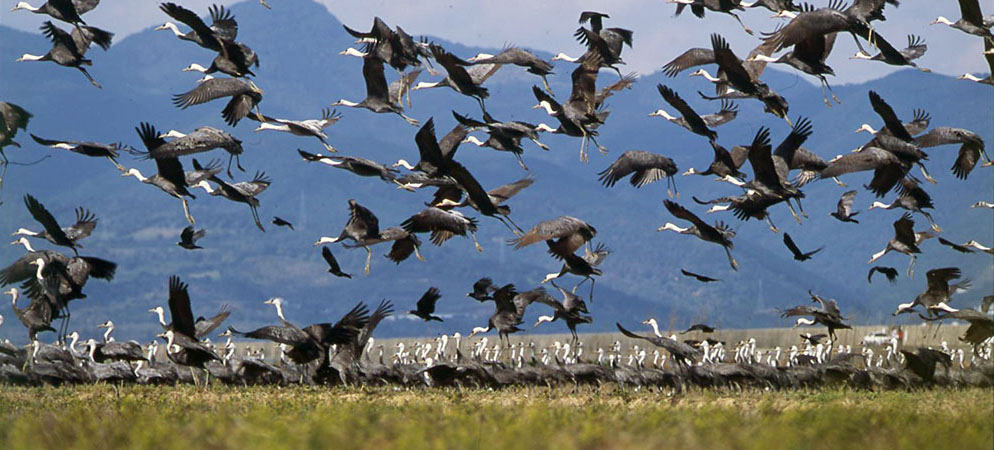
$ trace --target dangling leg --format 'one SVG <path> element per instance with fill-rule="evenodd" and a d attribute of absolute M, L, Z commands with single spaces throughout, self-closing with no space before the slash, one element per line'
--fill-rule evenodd
<path fill-rule="evenodd" d="M 590 134 L 590 139 L 595 145 L 598 149 L 598 150 L 602 155 L 606 155 L 608 153 L 608 149 L 607 148 L 600 145 L 593 136 L 594 135 Z"/>
<path fill-rule="evenodd" d="M 419 248 L 420 247 L 416 246 L 414 248 L 414 253 L 415 255 L 418 260 L 423 262 L 426 261 L 424 257 L 420 254 Z"/>
<path fill-rule="evenodd" d="M 2 190 L 4 178 L 9 164 L 9 161 L 6 156 L 1 147 L 0 149 L 0 166 L 2 166 L 2 169 L 0 169 L 0 190 Z"/>
<path fill-rule="evenodd" d="M 833 182 L 839 186 L 842 187 L 848 187 L 848 185 L 844 183 L 836 177 L 832 177 Z"/>
<path fill-rule="evenodd" d="M 786 204 L 790 212 L 793 217 L 799 224 L 801 223 L 801 219 L 796 212 L 789 200 L 785 201 Z"/>
<path fill-rule="evenodd" d="M 549 151 L 549 147 L 541 142 L 537 139 L 533 138 L 528 138 L 533 142 L 540 148 L 546 151 Z"/>
<path fill-rule="evenodd" d="M 735 18 L 740 24 L 743 28 L 745 32 L 746 32 L 750 35 L 753 35 L 754 33 L 751 29 L 744 25 L 744 24 L 741 20 L 737 14 L 729 12 L 728 14 L 729 14 Z"/>
<path fill-rule="evenodd" d="M 412 126 L 417 126 L 419 125 L 419 121 L 408 116 L 398 111 L 399 112 L 395 112 Z"/>
<path fill-rule="evenodd" d="M 731 266 L 736 272 L 738 269 L 739 265 L 735 259 L 732 256 L 728 247 L 725 247 L 726 254 L 729 260 Z"/>
<path fill-rule="evenodd" d="M 191 225 L 195 224 L 194 218 L 192 216 L 189 211 L 187 199 L 181 196 L 179 198 L 181 199 L 186 219 Z"/>
<path fill-rule="evenodd" d="M 804 218 L 808 218 L 808 215 L 804 212 L 800 197 L 794 197 L 794 201 L 795 201 L 798 207 L 798 210 L 800 213 Z"/>
<path fill-rule="evenodd" d="M 588 297 L 592 304 L 593 303 L 594 289 L 595 284 L 596 280 L 591 277 L 587 277 L 591 280 L 590 292 L 589 297 Z"/>
<path fill-rule="evenodd" d="M 363 246 L 363 247 L 367 252 L 367 256 L 364 271 L 365 275 L 369 275 L 370 272 L 371 256 L 372 253 L 370 248 L 367 246 Z"/>
<path fill-rule="evenodd" d="M 580 150 L 580 157 L 579 155 L 580 162 L 587 162 L 586 155 L 586 148 L 588 137 L 586 131 L 581 129 L 583 133 L 582 136 Z"/>
<path fill-rule="evenodd" d="M 935 232 L 940 233 L 943 231 L 934 221 L 931 215 L 931 214 L 928 213 L 924 211 L 918 211 L 927 218 L 931 225 L 931 227 Z"/>
<path fill-rule="evenodd" d="M 820 87 L 823 94 L 823 98 L 824 102 L 828 108 L 831 108 L 831 103 L 828 97 L 828 93 L 825 86 L 827 85 L 826 81 L 825 81 L 824 77 L 819 75 L 820 83 Z"/>
<path fill-rule="evenodd" d="M 478 242 L 474 232 L 470 232 L 473 241 L 477 251 L 481 253 L 482 253 L 483 249 L 482 248 Z"/>
<path fill-rule="evenodd" d="M 86 78 L 90 81 L 90 83 L 98 88 L 102 88 L 100 84 L 95 81 L 87 71 L 85 68 L 81 67 L 77 67 L 77 69 L 83 73 Z"/>
<path fill-rule="evenodd" d="M 923 175 L 927 181 L 933 184 L 937 184 L 937 182 L 927 171 L 927 170 L 924 165 L 920 162 L 918 162 L 918 164 Z"/>
<path fill-rule="evenodd" d="M 554 94 L 549 85 L 547 80 L 546 75 L 540 75 L 543 81 L 543 84 L 545 89 L 550 95 L 554 95 Z"/>
<path fill-rule="evenodd" d="M 675 197 L 679 200 L 679 194 L 678 190 L 676 186 L 675 178 L 667 176 L 667 195 L 671 198 Z M 670 187 L 672 184 L 672 192 Z"/>
<path fill-rule="evenodd" d="M 778 233 L 780 230 L 773 223 L 770 215 L 767 213 L 765 216 L 765 220 L 769 226 L 770 230 L 775 233 Z"/>
<path fill-rule="evenodd" d="M 477 99 L 483 113 L 486 114 L 486 110 L 484 102 L 482 98 L 480 97 L 474 97 Z"/>
<path fill-rule="evenodd" d="M 523 234 L 524 234 L 524 230 L 513 221 L 509 216 L 505 215 L 503 215 L 502 221 L 506 220 L 506 221 L 510 223 L 514 228 L 512 231 L 516 236 Z"/>
<path fill-rule="evenodd" d="M 512 152 L 512 153 L 515 157 L 519 163 L 520 167 L 527 171 L 528 170 L 530 170 L 528 168 L 523 161 L 522 156 L 521 158 L 521 153 L 516 152 Z"/>
<path fill-rule="evenodd" d="M 254 221 L 257 226 L 261 231 L 265 232 L 265 230 L 261 224 L 261 222 L 258 215 L 256 206 L 249 204 L 250 207 Z"/>
<path fill-rule="evenodd" d="M 916 256 L 912 254 L 910 258 L 910 260 L 907 272 L 908 278 L 913 278 L 913 266 L 916 260 Z"/>
<path fill-rule="evenodd" d="M 841 100 L 838 99 L 834 94 L 829 83 L 828 83 L 826 78 L 822 75 L 821 78 L 824 83 L 824 84 L 832 98 L 837 104 L 841 104 Z"/>

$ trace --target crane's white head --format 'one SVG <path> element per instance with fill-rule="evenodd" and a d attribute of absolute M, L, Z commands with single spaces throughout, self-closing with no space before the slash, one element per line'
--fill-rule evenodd
<path fill-rule="evenodd" d="M 35 252 L 35 250 L 31 245 L 30 241 L 25 237 L 21 237 L 16 240 L 10 243 L 10 245 L 22 245 L 24 246 L 26 251 L 31 252 Z"/>
<path fill-rule="evenodd" d="M 416 168 L 407 161 L 403 159 L 399 159 L 397 162 L 392 165 L 392 167 L 403 167 L 408 170 L 413 170 Z"/>
<path fill-rule="evenodd" d="M 864 123 L 859 128 L 854 131 L 854 133 L 866 132 L 871 134 L 875 134 L 879 131 L 878 130 L 874 130 L 871 125 Z"/>
<path fill-rule="evenodd" d="M 781 10 L 776 14 L 770 17 L 772 18 L 791 19 L 797 18 L 797 14 L 793 12 L 785 10 Z"/>
<path fill-rule="evenodd" d="M 693 175 L 698 174 L 698 173 L 695 168 L 690 168 L 681 175 L 687 176 L 685 175 Z"/>
<path fill-rule="evenodd" d="M 23 228 L 20 228 L 10 235 L 15 236 L 21 235 L 28 236 L 37 236 L 39 233 L 31 231 L 27 229 Z"/>
<path fill-rule="evenodd" d="M 345 55 L 349 56 L 360 57 L 360 58 L 364 57 L 368 54 L 351 47 L 350 47 L 345 50 L 339 52 L 340 55 Z"/>
<path fill-rule="evenodd" d="M 967 80 L 975 82 L 982 82 L 985 80 L 969 73 L 965 73 L 965 74 L 959 76 L 957 79 Z"/>
<path fill-rule="evenodd" d="M 359 106 L 359 103 L 353 102 L 346 99 L 340 99 L 332 104 L 331 106 L 340 106 L 355 107 Z"/>
<path fill-rule="evenodd" d="M 114 327 L 114 323 L 110 320 L 107 320 L 107 321 L 98 325 L 97 324 L 97 328 L 112 328 Z"/>
<path fill-rule="evenodd" d="M 557 114 L 557 110 L 553 107 L 551 103 L 546 100 L 542 100 L 531 108 L 533 109 L 544 109 L 548 115 L 553 116 Z"/>
<path fill-rule="evenodd" d="M 165 313 L 164 312 L 164 310 L 162 306 L 158 306 L 148 310 L 148 312 L 159 314 Z"/>
<path fill-rule="evenodd" d="M 955 23 L 948 19 L 943 16 L 940 16 L 930 23 L 930 25 L 937 24 L 943 24 L 951 26 L 953 26 Z"/>
<path fill-rule="evenodd" d="M 478 53 L 478 54 L 470 58 L 466 59 L 467 62 L 471 62 L 472 63 L 482 59 L 490 58 L 494 57 L 494 55 L 486 53 Z"/>
<path fill-rule="evenodd" d="M 196 71 L 199 72 L 206 73 L 208 69 L 196 63 L 193 63 L 181 70 L 184 72 Z"/>
<path fill-rule="evenodd" d="M 165 22 L 164 24 L 159 26 L 154 29 L 154 31 L 169 30 L 173 32 L 177 36 L 181 36 L 183 35 L 175 24 L 171 22 Z"/>
<path fill-rule="evenodd" d="M 878 201 L 874 201 L 869 207 L 868 210 L 876 209 L 877 208 L 883 209 L 887 209 L 891 206 Z"/>
<path fill-rule="evenodd" d="M 209 194 L 214 194 L 215 191 L 208 182 L 207 180 L 203 180 L 201 181 L 192 187 L 199 187 L 203 189 Z"/>
<path fill-rule="evenodd" d="M 132 168 L 125 171 L 120 175 L 123 177 L 133 176 L 140 181 L 144 182 L 147 178 L 143 176 L 141 172 L 136 168 Z"/>
<path fill-rule="evenodd" d="M 36 277 L 39 280 L 44 280 L 43 271 L 46 264 L 44 258 L 38 258 L 28 263 L 37 266 Z"/>
<path fill-rule="evenodd" d="M 275 305 L 282 305 L 284 301 L 283 300 L 282 298 L 278 297 L 275 297 L 268 299 L 263 302 L 264 304 Z"/>
<path fill-rule="evenodd" d="M 484 147 L 485 143 L 474 136 L 469 136 L 463 140 L 462 143 L 471 143 L 480 147 Z"/>
<path fill-rule="evenodd" d="M 871 55 L 863 51 L 858 51 L 858 52 L 849 58 L 850 59 L 868 60 L 873 59 Z"/>
<path fill-rule="evenodd" d="M 415 86 L 410 89 L 412 90 L 417 90 L 433 88 L 437 87 L 441 84 L 441 80 L 437 82 L 418 82 Z"/>
<path fill-rule="evenodd" d="M 26 53 L 21 55 L 22 56 L 15 60 L 15 62 L 34 61 L 40 61 L 44 59 L 44 55 L 34 55 Z"/>
<path fill-rule="evenodd" d="M 657 109 L 657 110 L 648 114 L 649 117 L 662 117 L 667 120 L 676 120 L 677 118 L 668 114 L 665 110 L 661 109 Z"/>
<path fill-rule="evenodd" d="M 579 58 L 572 57 L 564 53 L 560 52 L 553 56 L 551 60 L 554 61 L 561 60 L 573 63 L 579 61 Z"/>
<path fill-rule="evenodd" d="M 199 84 L 213 79 L 215 78 L 211 75 L 207 74 L 208 75 L 205 75 L 201 78 L 197 80 L 198 85 Z"/>

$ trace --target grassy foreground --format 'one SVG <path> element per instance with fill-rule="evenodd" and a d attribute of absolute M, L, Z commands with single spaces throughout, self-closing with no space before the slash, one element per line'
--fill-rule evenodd
<path fill-rule="evenodd" d="M 633 393 L 610 389 L 573 392 L 569 389 L 522 388 L 495 392 L 443 390 L 394 391 L 390 389 L 264 388 L 124 387 L 99 385 L 61 388 L 27 388 L 0 386 L 0 449 L 92 449 L 115 448 L 146 449 L 391 448 L 552 448 L 735 448 L 740 449 L 917 448 L 991 449 L 994 443 L 994 391 L 981 389 L 875 393 L 844 390 L 808 392 L 692 392 L 677 396 L 647 392 Z"/>

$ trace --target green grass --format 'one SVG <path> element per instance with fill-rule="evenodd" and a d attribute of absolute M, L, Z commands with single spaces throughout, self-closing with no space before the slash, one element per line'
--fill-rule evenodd
<path fill-rule="evenodd" d="M 0 386 L 0 449 L 146 449 L 391 448 L 419 449 L 522 448 L 644 448 L 745 449 L 926 448 L 991 449 L 994 442 L 994 391 L 980 389 L 874 393 L 843 390 L 780 392 L 692 392 L 677 396 L 648 392 L 632 393 L 610 388 L 573 393 L 571 389 L 521 388 L 494 392 L 478 390 L 431 390 L 397 391 L 391 389 L 263 388 L 128 387 L 94 386 L 60 388 L 24 388 Z"/>

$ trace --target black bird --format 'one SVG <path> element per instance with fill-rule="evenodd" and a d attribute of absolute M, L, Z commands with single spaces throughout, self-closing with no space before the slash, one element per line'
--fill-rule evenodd
<path fill-rule="evenodd" d="M 835 329 L 851 329 L 850 325 L 843 323 L 846 319 L 841 314 L 841 312 L 835 300 L 831 299 L 827 300 L 813 293 L 809 290 L 808 292 L 813 302 L 819 302 L 822 308 L 817 308 L 805 305 L 798 306 L 785 310 L 781 314 L 782 318 L 797 316 L 811 316 L 813 319 L 798 318 L 793 328 L 802 325 L 813 325 L 817 323 L 821 323 L 827 327 L 830 337 L 835 341 Z"/>
<path fill-rule="evenodd" d="M 213 196 L 221 196 L 233 201 L 247 204 L 250 208 L 254 222 L 261 231 L 265 231 L 259 218 L 257 209 L 260 205 L 260 201 L 256 197 L 264 191 L 270 186 L 271 181 L 264 172 L 256 172 L 252 180 L 235 183 L 228 183 L 216 176 L 212 176 L 208 179 L 214 183 L 218 184 L 218 188 L 213 190 L 207 180 L 199 182 L 195 187 L 201 187 L 209 194 Z"/>
<path fill-rule="evenodd" d="M 176 245 L 189 250 L 199 249 L 203 248 L 195 243 L 206 235 L 206 230 L 203 229 L 195 231 L 193 226 L 187 226 L 182 231 L 180 237 L 181 240 Z"/>
<path fill-rule="evenodd" d="M 859 223 L 858 221 L 852 218 L 853 217 L 859 214 L 859 212 L 852 212 L 852 207 L 854 199 L 857 194 L 857 190 L 851 190 L 844 193 L 840 198 L 837 205 L 837 210 L 829 214 L 840 221 L 845 222 Z"/>
<path fill-rule="evenodd" d="M 417 309 L 409 311 L 409 313 L 423 319 L 425 322 L 435 320 L 440 322 L 444 321 L 440 317 L 432 315 L 435 312 L 436 302 L 440 299 L 441 295 L 438 289 L 434 287 L 430 287 L 421 297 L 417 302 Z"/>
<path fill-rule="evenodd" d="M 875 272 L 878 272 L 884 275 L 890 283 L 895 283 L 898 276 L 898 272 L 895 268 L 884 266 L 874 266 L 869 270 L 867 277 L 868 283 L 872 283 L 872 277 Z"/>
<path fill-rule="evenodd" d="M 23 9 L 35 14 L 42 14 L 78 26 L 85 23 L 80 16 L 94 9 L 99 4 L 99 0 L 50 0 L 36 8 L 25 2 L 18 2 L 11 10 L 11 12 Z"/>
<path fill-rule="evenodd" d="M 817 346 L 821 341 L 828 337 L 828 335 L 821 333 L 817 334 L 805 333 L 800 335 L 801 338 L 805 340 L 813 346 Z"/>
<path fill-rule="evenodd" d="M 701 356 L 701 351 L 689 345 L 670 338 L 658 336 L 643 336 L 635 334 L 624 328 L 618 323 L 615 324 L 621 333 L 628 337 L 636 339 L 642 339 L 650 342 L 657 346 L 667 350 L 678 364 L 689 366 L 696 362 L 696 358 Z"/>
<path fill-rule="evenodd" d="M 734 230 L 722 223 L 717 223 L 713 226 L 706 223 L 696 215 L 680 205 L 669 200 L 664 200 L 664 206 L 674 217 L 688 221 L 692 223 L 690 227 L 682 228 L 671 223 L 667 223 L 657 229 L 657 231 L 663 231 L 668 230 L 683 234 L 693 235 L 706 242 L 710 242 L 722 246 L 733 270 L 738 270 L 738 262 L 732 257 L 731 252 L 734 246 L 731 240 L 735 235 Z"/>
<path fill-rule="evenodd" d="M 700 331 L 703 333 L 712 333 L 716 331 L 716 329 L 712 327 L 705 324 L 693 324 L 686 330 L 679 334 L 685 334 L 694 331 Z"/>
<path fill-rule="evenodd" d="M 465 294 L 468 297 L 473 298 L 482 303 L 483 301 L 493 300 L 492 294 L 497 290 L 497 286 L 494 285 L 492 279 L 488 277 L 485 277 L 480 279 L 473 284 L 473 292 Z"/>
<path fill-rule="evenodd" d="M 694 278 L 698 281 L 705 283 L 720 281 L 719 279 L 713 278 L 706 276 L 687 271 L 688 270 L 681 269 L 681 273 L 685 276 Z"/>
<path fill-rule="evenodd" d="M 465 68 L 472 64 L 459 58 L 453 54 L 445 50 L 440 46 L 432 43 L 429 48 L 434 59 L 445 68 L 448 75 L 449 85 L 455 90 L 461 94 L 476 98 L 480 105 L 482 111 L 486 111 L 484 100 L 489 97 L 488 89 L 476 84 Z"/>
<path fill-rule="evenodd" d="M 380 236 L 379 225 L 378 219 L 373 212 L 359 204 L 353 198 L 348 201 L 350 216 L 346 225 L 338 236 L 334 238 L 326 236 L 321 237 L 315 242 L 315 246 L 327 243 L 335 243 L 345 239 L 350 239 L 367 251 L 367 257 L 365 269 L 365 273 L 369 273 L 370 262 L 371 258 L 371 250 L 366 243 L 367 240 L 375 239 Z"/>
<path fill-rule="evenodd" d="M 378 177 L 387 182 L 394 182 L 397 177 L 393 174 L 399 171 L 365 158 L 349 156 L 342 156 L 314 154 L 298 149 L 298 153 L 305 161 L 322 163 L 332 167 L 340 168 L 351 172 L 357 175 L 367 177 Z"/>
<path fill-rule="evenodd" d="M 358 103 L 344 99 L 337 100 L 332 106 L 343 106 L 367 109 L 375 113 L 392 113 L 398 115 L 413 126 L 418 126 L 419 122 L 403 113 L 404 109 L 401 100 L 401 93 L 407 90 L 411 82 L 413 82 L 415 77 L 404 77 L 388 86 L 384 74 L 383 61 L 376 56 L 366 55 L 363 59 L 364 63 L 362 71 L 367 93 L 365 98 Z"/>
<path fill-rule="evenodd" d="M 283 219 L 276 216 L 274 216 L 272 222 L 274 225 L 279 226 L 287 227 L 291 229 L 292 230 L 294 230 L 293 224 Z"/>
<path fill-rule="evenodd" d="M 793 254 L 793 258 L 798 261 L 804 261 L 809 259 L 815 254 L 822 250 L 824 247 L 819 248 L 813 251 L 805 253 L 800 251 L 789 234 L 785 232 L 783 238 L 783 242 L 791 252 Z"/>
<path fill-rule="evenodd" d="M 334 256 L 330 250 L 327 246 L 322 246 L 322 256 L 328 265 L 329 267 L 328 272 L 336 276 L 341 277 L 347 278 L 351 279 L 351 275 L 343 272 Z"/>
<path fill-rule="evenodd" d="M 552 74 L 553 65 L 528 51 L 517 47 L 506 47 L 499 53 L 495 55 L 480 54 L 472 58 L 466 60 L 473 64 L 494 64 L 498 65 L 505 64 L 511 64 L 527 68 L 527 72 L 538 75 L 542 78 L 544 87 L 547 91 L 552 92 L 545 76 Z"/>

